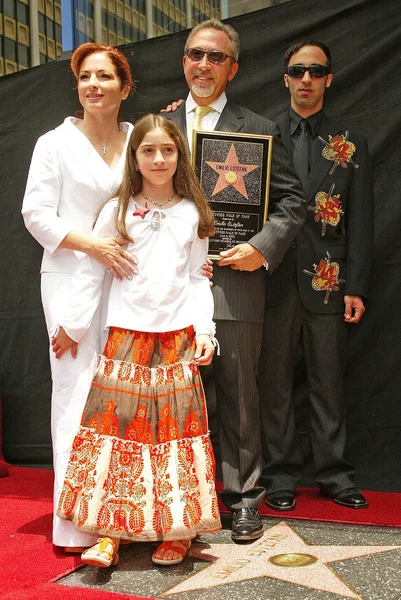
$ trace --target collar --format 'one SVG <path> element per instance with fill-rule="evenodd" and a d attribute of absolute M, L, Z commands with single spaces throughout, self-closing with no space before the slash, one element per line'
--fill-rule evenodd
<path fill-rule="evenodd" d="M 215 111 L 221 114 L 227 102 L 227 97 L 224 91 L 215 101 L 208 105 Z M 186 114 L 193 112 L 198 105 L 193 98 L 191 93 L 189 92 L 185 105 L 186 109 Z"/>
<path fill-rule="evenodd" d="M 320 129 L 323 111 L 321 110 L 308 117 L 307 120 L 309 124 L 311 129 L 312 137 L 316 137 Z M 300 122 L 303 118 L 290 107 L 289 111 L 290 129 L 290 135 L 293 136 L 298 127 Z"/>

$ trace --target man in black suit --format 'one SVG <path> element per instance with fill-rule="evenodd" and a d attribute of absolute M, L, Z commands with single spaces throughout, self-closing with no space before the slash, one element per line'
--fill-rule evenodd
<path fill-rule="evenodd" d="M 339 123 L 329 118 L 322 110 L 324 93 L 332 82 L 330 50 L 323 44 L 310 40 L 293 44 L 286 52 L 284 81 L 291 95 L 291 107 L 277 119 L 283 142 L 293 157 L 294 166 L 303 183 L 308 204 L 307 220 L 277 269 L 267 281 L 265 332 L 260 369 L 260 389 L 263 396 L 262 408 L 263 443 L 265 464 L 260 483 L 266 490 L 265 504 L 278 511 L 292 510 L 295 505 L 295 491 L 302 472 L 303 460 L 298 444 L 292 400 L 294 373 L 300 343 L 305 361 L 311 410 L 311 444 L 315 479 L 323 495 L 346 507 L 361 508 L 368 506 L 364 497 L 354 486 L 354 469 L 344 458 L 346 435 L 343 387 L 349 324 L 359 323 L 365 309 L 372 252 L 373 208 L 373 187 L 370 159 L 366 139 L 354 131 L 348 131 Z"/>
<path fill-rule="evenodd" d="M 228 100 L 225 93 L 226 84 L 235 77 L 238 69 L 239 37 L 233 28 L 216 20 L 208 20 L 196 26 L 188 36 L 183 60 L 184 72 L 190 91 L 186 101 L 176 112 L 167 114 L 187 135 L 190 148 L 193 128 L 199 129 L 274 135 L 271 171 L 269 219 L 261 231 L 250 240 L 225 252 L 215 268 L 213 289 L 218 338 L 222 355 L 215 357 L 213 368 L 219 425 L 219 441 L 224 488 L 220 498 L 233 513 L 232 538 L 236 540 L 252 540 L 262 536 L 263 529 L 258 510 L 265 491 L 256 485 L 261 473 L 261 448 L 260 405 L 256 378 L 261 345 L 264 315 L 266 266 L 272 273 L 305 220 L 306 207 L 300 182 L 292 168 L 288 155 L 277 136 L 279 130 L 274 123 Z"/>

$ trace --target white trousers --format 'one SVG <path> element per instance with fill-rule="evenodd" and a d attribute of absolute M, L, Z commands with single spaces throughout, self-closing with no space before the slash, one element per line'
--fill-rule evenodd
<path fill-rule="evenodd" d="M 53 451 L 53 461 L 55 477 L 54 484 L 54 506 L 56 511 L 63 484 L 73 440 L 78 430 L 97 361 L 97 354 L 104 339 L 100 340 L 99 311 L 93 321 L 90 329 L 78 345 L 78 353 L 76 359 L 72 358 L 70 351 L 66 352 L 60 359 L 56 359 L 50 344 L 50 362 L 53 385 L 52 389 L 51 412 L 51 428 Z M 68 303 L 71 286 L 72 275 L 63 273 L 43 273 L 41 280 L 42 300 L 49 337 L 59 323 Z M 97 536 L 80 531 L 75 528 L 72 522 L 61 519 L 54 514 L 53 523 L 53 541 L 55 545 L 66 547 L 77 546 L 90 546 L 96 541 Z"/>

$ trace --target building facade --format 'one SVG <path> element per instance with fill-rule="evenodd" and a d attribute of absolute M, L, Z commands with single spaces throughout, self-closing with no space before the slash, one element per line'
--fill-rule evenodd
<path fill-rule="evenodd" d="M 94 41 L 116 45 L 134 42 L 191 28 L 200 22 L 210 18 L 222 19 L 289 0 L 61 0 L 30 0 L 0 0 L 0 77 L 12 73 L 56 59 L 65 51 L 70 51 L 85 41 Z"/>

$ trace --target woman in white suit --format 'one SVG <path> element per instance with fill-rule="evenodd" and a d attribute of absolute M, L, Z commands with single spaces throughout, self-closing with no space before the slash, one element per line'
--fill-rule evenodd
<path fill-rule="evenodd" d="M 121 181 L 127 145 L 132 128 L 131 124 L 118 121 L 120 106 L 130 93 L 133 85 L 129 64 L 124 56 L 114 47 L 87 42 L 76 49 L 71 58 L 71 68 L 76 78 L 79 101 L 83 108 L 83 118 L 68 117 L 61 125 L 39 138 L 33 153 L 22 210 L 26 227 L 44 249 L 41 271 L 41 284 L 42 300 L 49 337 L 54 333 L 68 299 L 72 274 L 83 255 L 88 254 L 100 261 L 116 278 L 131 277 L 135 270 L 135 259 L 123 249 L 124 241 L 116 238 L 93 238 L 91 232 L 95 218 L 103 202 L 115 193 Z M 51 421 L 55 477 L 54 500 L 57 507 L 73 439 L 78 428 L 101 342 L 99 314 L 85 337 L 58 361 L 50 351 L 51 370 L 53 383 Z M 89 534 L 76 530 L 72 523 L 55 517 L 53 524 L 53 543 L 70 551 L 79 551 L 93 544 L 95 538 Z"/>

